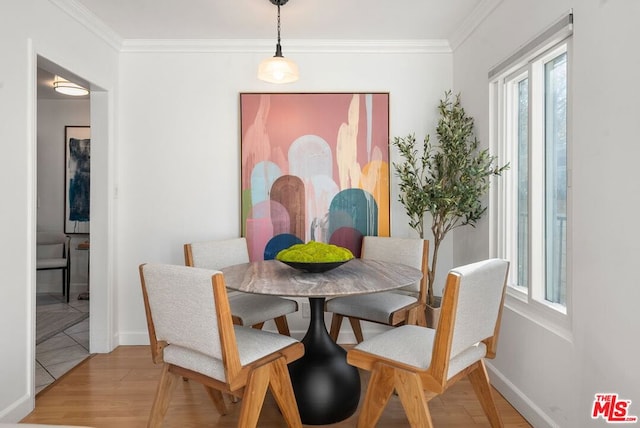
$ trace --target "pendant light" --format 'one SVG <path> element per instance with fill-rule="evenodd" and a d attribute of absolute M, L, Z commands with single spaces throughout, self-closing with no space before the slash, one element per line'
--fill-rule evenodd
<path fill-rule="evenodd" d="M 271 3 L 277 6 L 277 38 L 276 51 L 273 57 L 264 60 L 259 64 L 258 75 L 258 79 L 271 83 L 289 83 L 297 81 L 299 77 L 298 66 L 292 61 L 284 57 L 282 53 L 280 34 L 281 27 L 280 12 L 280 6 L 286 4 L 289 0 L 270 0 Z"/>

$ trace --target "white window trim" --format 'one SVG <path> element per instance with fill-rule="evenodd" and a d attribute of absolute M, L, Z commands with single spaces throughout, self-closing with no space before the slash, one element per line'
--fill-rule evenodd
<path fill-rule="evenodd" d="M 493 116 L 488 128 L 493 152 L 506 154 L 512 163 L 518 157 L 513 155 L 514 146 L 506 144 L 509 136 L 517 130 L 507 128 L 500 120 L 507 114 L 512 115 L 518 112 L 506 112 L 508 103 L 505 99 L 514 92 L 505 89 L 505 82 L 511 81 L 527 74 L 529 63 L 547 60 L 558 55 L 559 50 L 565 45 L 568 53 L 568 74 L 571 75 L 571 41 L 573 17 L 570 12 L 489 72 L 490 90 L 490 110 Z M 570 342 L 573 340 L 571 321 L 572 283 L 571 270 L 566 268 L 566 306 L 556 304 L 545 300 L 543 287 L 528 287 L 508 286 L 504 306 Z M 516 216 L 507 217 L 503 209 L 491 210 L 490 227 L 490 250 L 493 257 L 511 253 L 510 242 L 505 235 L 509 233 L 517 233 L 517 224 L 508 221 Z M 517 190 L 513 184 L 514 180 L 493 180 L 489 195 L 493 206 L 502 207 L 514 200 Z M 571 135 L 568 131 L 567 145 L 567 219 L 572 218 L 571 205 Z M 571 222 L 568 220 L 566 229 L 567 255 L 567 266 L 571 267 Z M 532 195 L 533 192 L 543 193 L 542 189 L 531 186 L 529 195 L 530 203 L 534 200 L 544 202 L 544 195 Z M 534 177 L 545 172 L 533 171 L 529 168 L 530 182 L 540 182 Z M 567 107 L 567 129 L 571 130 L 571 102 Z M 529 85 L 533 85 L 533 79 L 544 79 L 534 73 L 528 75 Z M 531 282 L 544 283 L 544 278 L 536 278 L 532 270 Z M 544 230 L 530 230 L 530 236 L 535 234 L 544 236 Z M 538 248 L 530 247 L 531 252 L 535 251 L 540 254 L 544 252 L 543 245 Z M 534 151 L 530 156 L 544 156 L 544 150 Z M 536 103 L 530 98 L 530 105 L 543 106 L 543 103 Z M 567 94 L 570 100 L 572 84 L 569 84 Z M 540 95 L 530 91 L 530 97 Z M 536 132 L 529 122 L 530 132 Z M 506 120 L 507 124 L 513 124 L 514 120 Z M 541 211 L 532 210 L 531 214 L 537 214 Z M 544 114 L 543 110 L 532 114 Z M 531 224 L 542 223 L 531 220 Z"/>

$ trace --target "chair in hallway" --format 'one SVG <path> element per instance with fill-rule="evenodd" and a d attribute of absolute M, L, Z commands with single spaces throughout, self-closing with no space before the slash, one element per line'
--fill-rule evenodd
<path fill-rule="evenodd" d="M 229 298 L 232 315 L 235 324 L 261 329 L 265 322 L 273 319 L 280 334 L 290 335 L 286 314 L 294 313 L 299 309 L 296 301 L 275 296 L 252 294 L 229 290 Z M 184 245 L 185 262 L 186 266 L 218 270 L 228 266 L 250 262 L 246 239 L 242 237 L 223 240 L 214 240 L 188 243 Z"/>
<path fill-rule="evenodd" d="M 505 259 L 490 259 L 452 269 L 449 273 L 443 295 L 440 319 L 436 330 L 414 325 L 404 325 L 383 333 L 365 341 L 348 351 L 347 361 L 354 366 L 372 372 L 358 420 L 358 428 L 375 426 L 394 390 L 396 390 L 411 426 L 420 428 L 433 426 L 428 405 L 428 401 L 440 394 L 460 379 L 468 376 L 475 392 L 492 427 L 502 427 L 502 422 L 491 393 L 491 388 L 483 358 L 495 358 L 509 264 Z"/>
<path fill-rule="evenodd" d="M 173 392 L 181 377 L 203 384 L 214 405 L 222 416 L 228 412 L 222 393 L 242 398 L 238 426 L 244 428 L 256 427 L 267 389 L 271 391 L 284 419 L 289 427 L 302 427 L 287 365 L 304 355 L 304 345 L 291 337 L 233 324 L 223 273 L 217 271 L 190 267 L 159 264 L 142 264 L 139 269 L 153 363 L 162 363 L 163 367 L 147 427 L 161 427 Z"/>
<path fill-rule="evenodd" d="M 70 237 L 60 232 L 52 232 L 38 231 L 36 238 L 36 252 L 37 256 L 36 265 L 36 270 L 62 270 L 62 295 L 66 297 L 67 304 L 69 302 L 70 288 L 70 276 L 71 272 L 70 267 Z"/>
<path fill-rule="evenodd" d="M 326 303 L 326 310 L 333 313 L 330 334 L 334 341 L 337 341 L 343 318 L 348 317 L 358 343 L 363 342 L 363 337 L 360 320 L 393 326 L 404 324 L 415 324 L 426 326 L 426 288 L 428 272 L 428 247 L 429 241 L 420 239 L 368 236 L 364 236 L 362 243 L 361 258 L 400 263 L 422 270 L 423 276 L 420 282 L 403 288 L 386 292 L 333 298 Z"/>

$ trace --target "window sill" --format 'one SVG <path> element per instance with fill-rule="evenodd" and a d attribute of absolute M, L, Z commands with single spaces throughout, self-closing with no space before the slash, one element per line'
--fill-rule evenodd
<path fill-rule="evenodd" d="M 515 312 L 523 317 L 540 326 L 570 343 L 573 343 L 573 337 L 570 320 L 568 315 L 548 306 L 538 302 L 528 300 L 527 295 L 516 290 L 508 289 L 505 301 L 505 307 Z"/>

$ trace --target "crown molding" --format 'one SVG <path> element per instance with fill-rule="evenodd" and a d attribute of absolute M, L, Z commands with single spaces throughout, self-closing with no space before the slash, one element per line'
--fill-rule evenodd
<path fill-rule="evenodd" d="M 503 0 L 482 0 L 475 8 L 472 12 L 463 22 L 457 30 L 450 36 L 449 41 L 452 51 L 454 51 L 468 39 L 475 30 L 493 11 Z"/>
<path fill-rule="evenodd" d="M 89 30 L 105 41 L 113 48 L 118 51 L 120 51 L 122 46 L 123 40 L 112 28 L 107 25 L 79 2 L 75 0 L 49 0 L 49 1 Z"/>
<path fill-rule="evenodd" d="M 453 52 L 447 40 L 286 40 L 283 44 L 283 50 L 287 53 L 382 53 L 389 54 L 396 53 L 447 54 Z M 274 51 L 274 40 L 241 39 L 127 39 L 122 42 L 121 52 L 134 53 L 258 53 L 262 54 Z"/>
<path fill-rule="evenodd" d="M 124 39 L 89 10 L 76 0 L 49 0 L 53 4 L 106 42 L 117 51 L 131 53 L 267 53 L 274 51 L 274 41 L 257 39 Z M 283 46 L 286 53 L 308 53 L 395 54 L 448 54 L 453 52 L 449 41 L 442 39 L 400 40 L 365 40 L 299 39 L 284 41 Z M 497 0 L 484 0 L 483 4 L 487 2 Z"/>

